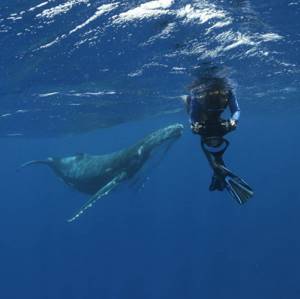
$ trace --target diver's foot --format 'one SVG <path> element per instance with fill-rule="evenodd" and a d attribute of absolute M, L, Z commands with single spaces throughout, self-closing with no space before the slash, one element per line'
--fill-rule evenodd
<path fill-rule="evenodd" d="M 212 191 L 216 191 L 214 190 L 223 191 L 225 187 L 225 182 L 223 182 L 220 178 L 215 175 L 213 175 L 212 178 L 211 185 L 210 183 L 209 190 Z"/>
<path fill-rule="evenodd" d="M 219 181 L 217 177 L 214 175 L 212 177 L 211 183 L 209 187 L 209 190 L 212 191 L 219 190 L 218 185 L 219 185 Z"/>

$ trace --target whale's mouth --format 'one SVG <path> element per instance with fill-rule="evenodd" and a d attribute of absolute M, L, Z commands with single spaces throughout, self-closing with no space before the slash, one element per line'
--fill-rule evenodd
<path fill-rule="evenodd" d="M 175 124 L 170 126 L 165 129 L 166 130 L 165 139 L 176 139 L 182 136 L 184 127 L 182 124 Z"/>

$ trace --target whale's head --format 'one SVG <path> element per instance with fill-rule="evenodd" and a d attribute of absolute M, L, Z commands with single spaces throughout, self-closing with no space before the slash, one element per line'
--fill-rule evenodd
<path fill-rule="evenodd" d="M 158 130 L 150 134 L 128 149 L 126 151 L 127 162 L 127 166 L 130 165 L 127 169 L 127 173 L 130 177 L 134 175 L 145 163 L 149 158 L 154 156 L 158 157 L 162 157 L 162 155 L 166 154 L 174 142 L 179 139 L 183 132 L 183 124 L 174 124 Z"/>
<path fill-rule="evenodd" d="M 173 124 L 164 128 L 158 130 L 152 133 L 142 140 L 143 147 L 148 150 L 148 152 L 152 151 L 155 148 L 166 143 L 172 143 L 181 137 L 181 136 L 183 132 L 183 126 L 184 125 L 176 123 L 178 124 Z"/>
<path fill-rule="evenodd" d="M 158 131 L 158 134 L 160 134 L 160 137 L 162 140 L 177 139 L 180 137 L 181 137 L 183 130 L 184 126 L 181 124 L 177 123 L 164 128 Z"/>

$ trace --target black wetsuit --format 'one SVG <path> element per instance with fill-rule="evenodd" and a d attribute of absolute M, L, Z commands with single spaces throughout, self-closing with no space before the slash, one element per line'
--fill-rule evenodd
<path fill-rule="evenodd" d="M 219 167 L 220 165 L 224 166 L 223 155 L 230 143 L 222 136 L 236 128 L 222 118 L 222 113 L 229 107 L 231 114 L 231 119 L 236 122 L 239 118 L 240 114 L 240 110 L 237 102 L 232 92 L 233 91 L 213 90 L 207 92 L 203 92 L 197 96 L 193 94 L 187 100 L 187 107 L 193 132 L 201 136 L 201 145 L 209 163 L 214 172 L 212 179 L 212 182 L 209 188 L 211 190 L 218 190 L 222 191 L 226 185 L 224 179 L 219 174 Z"/>
<path fill-rule="evenodd" d="M 221 124 L 225 122 L 222 118 L 222 114 L 228 106 L 231 113 L 231 120 L 238 121 L 240 114 L 240 110 L 236 99 L 231 91 L 213 91 L 211 92 L 206 92 L 202 95 L 198 96 L 192 94 L 192 96 L 188 97 L 187 102 L 188 112 L 190 116 L 190 121 L 192 125 L 198 123 L 203 125 L 203 128 L 198 132 L 202 137 L 206 138 L 212 137 L 223 136 L 230 131 L 227 127 Z"/>

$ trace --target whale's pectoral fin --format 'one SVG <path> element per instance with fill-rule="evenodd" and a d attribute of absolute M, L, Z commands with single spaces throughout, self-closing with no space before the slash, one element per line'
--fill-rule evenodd
<path fill-rule="evenodd" d="M 104 196 L 106 195 L 116 187 L 117 187 L 120 182 L 126 177 L 126 173 L 124 172 L 121 173 L 121 174 L 117 176 L 108 183 L 103 187 L 86 202 L 78 211 L 74 216 L 69 219 L 68 218 L 68 222 L 72 222 L 78 219 L 86 210 L 90 208 L 100 199 Z"/>
<path fill-rule="evenodd" d="M 16 169 L 18 170 L 16 171 L 20 171 L 21 169 L 31 165 L 40 164 L 42 164 L 50 166 L 53 164 L 53 158 L 50 157 L 46 160 L 34 160 L 24 163 Z"/>

